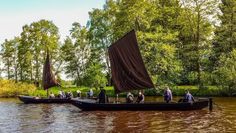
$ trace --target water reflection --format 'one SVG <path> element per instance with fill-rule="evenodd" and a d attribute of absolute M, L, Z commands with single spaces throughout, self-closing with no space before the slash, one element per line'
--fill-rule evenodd
<path fill-rule="evenodd" d="M 82 111 L 75 107 L 69 104 L 23 104 L 15 99 L 0 99 L 0 133 L 17 132 L 66 132 L 140 132 L 236 132 L 236 98 L 214 98 L 217 105 L 211 113 L 208 109 L 195 111 L 124 111 L 113 111 L 109 112 L 101 111 Z M 160 98 L 146 98 L 150 100 L 160 100 Z"/>

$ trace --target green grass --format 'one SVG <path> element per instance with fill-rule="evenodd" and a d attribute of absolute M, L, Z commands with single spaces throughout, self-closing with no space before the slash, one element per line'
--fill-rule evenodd
<path fill-rule="evenodd" d="M 98 94 L 100 90 L 98 89 L 82 86 L 83 87 L 70 87 L 66 88 L 54 87 L 50 88 L 49 91 L 50 92 L 54 93 L 56 95 L 58 94 L 59 90 L 63 90 L 65 92 L 71 91 L 72 92 L 75 97 L 77 93 L 75 92 L 78 90 L 80 90 L 82 94 L 83 97 L 85 97 L 88 91 L 91 89 L 93 90 L 95 96 L 98 95 Z M 40 89 L 38 89 L 31 93 L 27 94 L 28 95 L 37 96 L 37 95 L 42 97 L 46 97 L 47 95 L 47 91 L 39 88 Z M 114 96 L 114 92 L 113 87 L 105 87 L 106 93 L 110 96 Z"/>
<path fill-rule="evenodd" d="M 34 85 L 26 83 L 19 82 L 15 83 L 15 81 L 10 80 L 0 79 L 0 97 L 15 97 L 22 94 L 29 94 L 35 92 L 37 88 Z"/>
<path fill-rule="evenodd" d="M 198 89 L 198 87 L 196 86 L 174 86 L 176 87 L 171 87 L 172 92 L 174 96 L 182 96 L 184 95 L 186 90 L 188 90 L 195 96 L 230 96 L 226 94 L 228 93 L 227 92 L 221 89 L 216 86 L 206 86 L 202 89 Z M 79 90 L 82 92 L 82 96 L 85 97 L 90 88 L 88 87 L 78 87 L 62 88 L 54 87 L 50 89 L 49 92 L 53 92 L 54 94 L 58 94 L 58 91 L 61 89 L 66 92 L 71 91 L 74 95 L 74 96 L 76 95 L 76 91 Z M 158 88 L 160 89 L 150 89 L 144 90 L 145 97 L 146 96 L 162 96 L 164 92 L 164 89 L 162 88 Z M 108 96 L 112 97 L 116 97 L 115 91 L 114 91 L 113 87 L 105 87 L 106 92 Z M 46 91 L 42 89 L 38 89 L 32 93 L 28 94 L 30 95 L 34 95 L 34 96 L 38 95 L 42 96 L 46 96 Z M 100 90 L 98 89 L 92 88 L 94 93 L 94 96 L 97 96 Z M 126 92 L 119 94 L 119 97 L 124 97 L 126 96 Z M 138 92 L 137 90 L 131 92 L 136 96 L 137 96 Z"/>
<path fill-rule="evenodd" d="M 15 97 L 19 95 L 26 95 L 46 97 L 47 95 L 47 91 L 40 88 L 36 88 L 34 85 L 20 82 L 16 83 L 13 81 L 0 79 L 0 97 Z M 186 90 L 188 90 L 195 96 L 230 96 L 227 90 L 222 89 L 216 86 L 205 86 L 199 90 L 197 86 L 191 86 L 187 85 L 185 86 L 178 86 L 170 87 L 174 96 L 183 96 Z M 72 91 L 75 97 L 76 95 L 76 91 L 79 90 L 82 92 L 82 96 L 85 97 L 90 88 L 88 87 L 83 86 L 79 87 L 69 87 L 65 88 L 53 87 L 49 89 L 49 92 L 53 92 L 56 96 L 57 95 L 59 90 L 63 90 L 65 92 Z M 163 87 L 158 87 L 158 89 L 150 89 L 144 90 L 145 97 L 146 96 L 162 96 L 164 91 Z M 106 92 L 109 97 L 116 97 L 115 91 L 114 91 L 113 87 L 105 87 Z M 100 90 L 98 89 L 92 88 L 94 93 L 94 96 L 97 96 Z M 119 94 L 119 97 L 124 97 L 126 96 L 126 92 Z M 132 91 L 132 92 L 136 97 L 138 93 L 137 89 L 136 91 Z"/>

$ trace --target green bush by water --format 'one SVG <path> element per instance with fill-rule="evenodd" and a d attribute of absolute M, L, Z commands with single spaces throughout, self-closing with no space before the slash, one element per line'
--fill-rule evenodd
<path fill-rule="evenodd" d="M 0 79 L 0 97 L 15 97 L 19 95 L 29 94 L 36 91 L 36 87 L 34 85 L 26 83 L 19 82 L 15 83 L 15 81 L 10 80 Z"/>

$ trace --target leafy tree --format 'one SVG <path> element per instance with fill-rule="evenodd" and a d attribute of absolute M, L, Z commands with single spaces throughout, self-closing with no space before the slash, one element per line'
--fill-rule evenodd
<path fill-rule="evenodd" d="M 92 53 L 88 62 L 87 65 L 85 73 L 85 77 L 84 75 L 83 79 L 86 86 L 95 87 L 97 89 L 101 86 L 105 86 L 107 82 L 106 75 L 103 71 L 104 71 L 104 67 L 106 67 L 102 63 L 99 58 L 96 58 L 98 53 L 94 50 L 92 50 Z"/>
<path fill-rule="evenodd" d="M 213 29 L 211 21 L 209 19 L 210 17 L 211 19 L 214 14 L 213 13 L 215 10 L 218 2 L 215 0 L 185 0 L 187 1 L 182 1 L 181 6 L 182 4 L 182 9 L 180 18 L 180 24 L 181 28 L 179 36 L 181 42 L 179 46 L 179 55 L 183 62 L 185 73 L 184 71 L 183 75 L 188 75 L 192 73 L 196 73 L 196 83 L 200 85 L 202 85 L 201 80 L 202 76 L 201 78 L 202 71 L 206 71 L 207 69 L 207 65 L 206 65 L 208 61 L 210 50 L 211 45 L 210 44 Z"/>
<path fill-rule="evenodd" d="M 66 72 L 65 73 L 69 75 L 67 76 L 74 78 L 77 86 L 82 85 L 83 85 L 83 81 L 82 79 L 84 75 L 86 67 L 86 65 L 90 56 L 90 45 L 88 45 L 87 32 L 88 32 L 86 28 L 87 27 L 82 27 L 79 23 L 75 22 L 76 23 L 73 23 L 71 31 L 71 38 L 67 37 L 61 49 L 63 53 L 63 57 L 65 61 L 66 64 L 65 65 Z"/>
<path fill-rule="evenodd" d="M 217 26 L 215 32 L 215 36 L 213 46 L 213 52 L 211 58 L 212 64 L 214 67 L 213 69 L 217 67 L 220 56 L 223 55 L 230 53 L 235 47 L 236 49 L 236 14 L 235 16 L 236 8 L 236 1 L 234 0 L 222 0 L 222 2 L 219 6 L 221 13 L 219 16 L 220 22 L 221 22 L 219 26 Z"/>
<path fill-rule="evenodd" d="M 97 51 L 99 51 L 100 54 L 99 55 L 98 53 L 96 58 L 105 59 L 100 61 L 105 62 L 105 66 L 107 66 L 104 68 L 107 73 L 107 80 L 109 85 L 111 85 L 111 73 L 109 60 L 108 56 L 107 47 L 111 45 L 114 41 L 114 21 L 116 20 L 115 15 L 117 11 L 118 6 L 117 5 L 118 2 L 117 2 L 113 0 L 108 0 L 104 6 L 104 9 L 95 9 L 91 12 L 89 12 L 90 20 L 88 21 L 88 25 L 89 29 L 88 36 L 91 47 Z"/>
<path fill-rule="evenodd" d="M 236 49 L 233 49 L 232 52 L 231 51 L 227 57 L 227 55 L 223 55 L 220 57 L 219 64 L 219 68 L 218 66 L 215 72 L 214 72 L 217 76 L 217 82 L 219 86 L 221 86 L 228 91 L 230 95 L 236 93 L 236 75 Z"/>
<path fill-rule="evenodd" d="M 95 48 L 101 48 L 102 54 L 97 56 L 103 59 L 106 59 L 107 68 L 109 68 L 109 62 L 108 57 L 106 53 L 106 48 L 113 42 L 121 37 L 132 29 L 136 30 L 142 54 L 144 58 L 145 64 L 148 64 L 148 70 L 151 74 L 152 77 L 158 77 L 159 84 L 164 79 L 166 80 L 162 82 L 167 82 L 173 76 L 173 72 L 168 73 L 169 78 L 163 77 L 167 73 L 161 75 L 162 70 L 165 71 L 170 70 L 170 69 L 176 72 L 181 70 L 181 64 L 178 59 L 175 63 L 176 48 L 174 42 L 178 42 L 177 36 L 176 21 L 176 17 L 178 14 L 180 6 L 178 5 L 178 1 L 168 1 L 138 0 L 124 0 L 120 1 L 112 0 L 108 0 L 104 6 L 104 9 L 96 9 L 90 13 L 89 30 L 90 40 L 92 44 L 97 46 L 99 46 Z M 162 56 L 157 56 L 162 53 L 167 46 L 170 50 L 166 53 L 170 58 L 165 60 L 167 65 L 168 63 L 168 68 L 159 70 L 159 72 L 155 71 L 157 69 L 157 65 L 153 63 L 161 60 Z M 106 69 L 110 76 L 110 69 Z M 177 77 L 170 82 L 176 81 Z M 163 50 L 159 50 L 159 48 L 163 48 Z M 168 37 L 164 36 L 168 35 Z M 160 62 L 157 63 L 160 64 Z"/>
<path fill-rule="evenodd" d="M 56 59 L 53 57 L 57 54 L 59 46 L 58 40 L 59 41 L 58 29 L 53 22 L 46 20 L 39 20 L 41 21 L 30 23 L 32 24 L 23 26 L 23 30 L 21 34 L 21 43 L 23 43 L 19 46 L 20 52 L 19 57 L 19 61 L 23 61 L 20 64 L 21 68 L 21 79 L 23 79 L 23 75 L 27 75 L 26 80 L 29 74 L 31 82 L 33 79 L 37 82 L 39 82 L 41 78 L 42 72 L 42 65 L 44 61 L 47 49 L 51 54 L 52 55 L 52 59 Z"/>
<path fill-rule="evenodd" d="M 169 32 L 165 33 L 163 28 L 161 26 L 156 28 L 156 33 L 153 32 L 149 33 L 143 33 L 143 35 L 140 35 L 139 38 L 141 44 L 142 54 L 144 58 L 144 61 L 153 79 L 154 83 L 159 84 L 157 85 L 168 84 L 174 84 L 179 83 L 179 78 L 181 70 L 182 72 L 182 67 L 181 62 L 176 56 L 176 48 L 173 44 L 177 39 L 177 38 L 176 34 L 173 34 Z"/>
<path fill-rule="evenodd" d="M 16 37 L 12 40 L 7 40 L 7 38 L 3 44 L 2 43 L 2 48 L 1 53 L 4 65 L 6 66 L 7 76 L 8 79 L 15 78 L 16 83 L 18 80 L 17 73 L 18 75 L 18 68 L 17 55 L 18 49 L 17 51 L 17 46 L 19 43 L 19 38 Z"/>
<path fill-rule="evenodd" d="M 26 25 L 21 29 L 23 29 L 20 39 L 20 43 L 17 47 L 18 51 L 18 55 L 19 71 L 20 80 L 23 81 L 33 81 L 33 62 L 33 57 L 31 45 L 32 45 L 28 38 L 30 38 L 30 33 L 29 35 L 30 29 L 31 28 L 27 25 Z"/>

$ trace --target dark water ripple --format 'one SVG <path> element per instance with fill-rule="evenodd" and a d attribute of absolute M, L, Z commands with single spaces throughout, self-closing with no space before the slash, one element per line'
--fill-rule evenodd
<path fill-rule="evenodd" d="M 205 110 L 191 111 L 140 111 L 114 111 L 110 112 L 98 111 L 91 111 L 89 112 L 81 111 L 77 108 L 69 104 L 22 104 L 16 99 L 0 99 L 0 133 L 34 133 L 32 132 L 46 133 L 57 132 L 55 133 L 94 132 L 102 133 L 107 132 L 164 132 L 198 132 L 202 133 L 209 132 L 215 133 L 216 132 L 236 132 L 236 98 L 213 98 L 216 104 L 214 110 L 211 112 L 206 109 Z M 155 98 L 149 98 L 149 100 L 158 100 Z"/>

